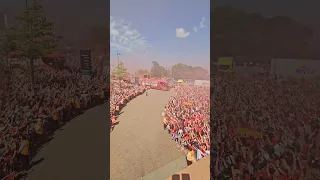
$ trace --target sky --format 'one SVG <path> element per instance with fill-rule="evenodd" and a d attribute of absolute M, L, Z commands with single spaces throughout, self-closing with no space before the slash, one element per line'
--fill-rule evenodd
<path fill-rule="evenodd" d="M 196 1 L 192 0 L 134 0 L 111 0 L 110 5 L 110 33 L 111 65 L 117 66 L 117 49 L 120 53 L 119 60 L 123 62 L 126 68 L 130 71 L 135 71 L 139 69 L 148 69 L 152 67 L 152 61 L 156 61 L 161 65 L 168 68 L 178 63 L 182 63 L 193 66 L 199 66 L 209 70 L 210 60 L 210 0 L 200 0 Z"/>

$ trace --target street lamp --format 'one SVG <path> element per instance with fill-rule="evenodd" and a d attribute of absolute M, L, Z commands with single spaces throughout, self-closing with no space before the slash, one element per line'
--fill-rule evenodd
<path fill-rule="evenodd" d="M 121 55 L 118 51 L 117 49 L 117 56 L 118 64 L 117 69 L 119 74 L 119 55 Z M 119 86 L 121 90 L 121 83 L 120 76 L 118 77 L 119 81 Z"/>

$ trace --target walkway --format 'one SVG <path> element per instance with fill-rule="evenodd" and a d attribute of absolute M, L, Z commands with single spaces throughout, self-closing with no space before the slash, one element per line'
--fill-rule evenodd
<path fill-rule="evenodd" d="M 161 114 L 163 111 L 165 106 L 173 92 L 155 91 L 149 91 L 149 96 L 142 95 L 130 102 L 123 110 L 123 114 L 120 115 L 119 119 L 120 123 L 111 134 L 110 141 L 111 141 L 110 146 L 111 150 L 110 155 L 111 162 L 110 166 L 111 180 L 136 180 L 141 178 L 145 179 L 161 180 L 165 179 L 169 176 L 180 170 L 186 166 L 184 159 L 184 153 L 176 145 L 165 130 L 163 130 L 162 118 Z M 174 161 L 175 162 L 173 166 L 167 166 L 171 168 L 162 168 Z M 151 173 L 158 176 L 146 176 Z M 159 168 L 161 173 L 157 173 Z"/>
<path fill-rule="evenodd" d="M 177 147 L 175 143 L 163 129 L 163 125 L 161 121 L 161 114 L 172 92 L 154 91 L 150 91 L 148 98 L 144 95 L 138 97 L 133 100 L 123 109 L 123 113 L 119 117 L 120 123 L 115 128 L 110 136 L 111 143 L 109 147 L 107 137 L 110 132 L 107 123 L 107 104 L 102 105 L 91 109 L 87 111 L 82 115 L 74 119 L 67 125 L 63 127 L 64 131 L 58 131 L 53 140 L 48 143 L 35 157 L 34 161 L 44 160 L 40 163 L 34 166 L 26 179 L 29 180 L 65 180 L 75 179 L 80 180 L 99 180 L 108 179 L 108 168 L 111 166 L 110 172 L 111 180 L 137 180 L 141 178 L 144 180 L 162 180 L 180 170 L 186 166 L 184 159 L 184 153 Z M 110 161 L 107 154 L 110 150 Z"/>
<path fill-rule="evenodd" d="M 109 168 L 109 163 L 107 153 L 109 149 L 108 141 L 103 139 L 108 136 L 109 131 L 107 124 L 107 104 L 103 104 L 103 105 L 93 108 L 87 111 L 82 115 L 72 120 L 70 123 L 63 127 L 63 131 L 57 132 L 53 140 L 39 152 L 35 158 L 35 162 L 44 157 L 42 162 L 34 166 L 33 169 L 26 179 L 29 180 L 90 180 L 88 179 L 97 180 L 108 179 L 108 174 L 106 168 Z"/>

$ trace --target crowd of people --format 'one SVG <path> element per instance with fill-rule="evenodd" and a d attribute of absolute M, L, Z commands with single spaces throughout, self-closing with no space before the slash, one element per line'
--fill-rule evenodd
<path fill-rule="evenodd" d="M 300 79 L 258 76 L 237 76 L 228 74 L 214 76 L 211 83 L 214 89 L 211 99 L 213 104 L 210 119 L 210 87 L 181 84 L 175 86 L 173 96 L 165 107 L 163 115 L 164 130 L 167 130 L 179 147 L 187 152 L 187 160 L 188 166 L 211 153 L 211 178 L 220 180 L 229 179 L 241 180 L 262 179 L 298 180 L 304 178 L 310 174 L 311 169 L 320 169 L 320 97 L 319 93 L 320 79 Z M 112 80 L 108 83 L 106 69 L 101 67 L 101 62 L 97 59 L 92 61 L 93 76 L 89 79 L 83 79 L 80 70 L 80 61 L 70 57 L 65 64 L 65 68 L 59 70 L 52 68 L 35 70 L 34 82 L 31 82 L 30 74 L 22 68 L 12 70 L 10 77 L 0 89 L 0 179 L 14 171 L 27 170 L 30 166 L 29 157 L 35 154 L 38 149 L 55 131 L 85 110 L 110 100 L 110 111 L 111 123 L 115 124 L 122 108 L 131 100 L 146 91 L 145 87 L 122 81 Z"/>
<path fill-rule="evenodd" d="M 320 170 L 320 164 L 319 160 L 320 156 L 320 96 L 319 91 L 320 83 L 320 79 L 300 79 L 265 76 L 252 75 L 244 77 L 223 74 L 215 76 L 213 80 L 214 91 L 212 95 L 212 99 L 213 103 L 211 121 L 212 125 L 211 172 L 212 179 L 222 180 L 227 179 L 243 180 L 260 179 L 299 180 L 308 177 L 314 180 L 318 178 L 315 172 L 311 173 L 312 170 Z"/>
<path fill-rule="evenodd" d="M 172 98 L 165 107 L 164 114 L 163 112 L 164 120 L 163 118 L 164 128 L 172 137 L 172 138 L 182 150 L 185 150 L 187 159 L 187 164 L 189 165 L 206 156 L 210 154 L 210 127 L 209 123 L 210 117 L 209 118 L 210 108 L 210 90 L 208 86 L 198 86 L 181 84 L 176 86 L 174 94 Z"/>
<path fill-rule="evenodd" d="M 124 81 L 119 82 L 119 80 L 111 80 L 110 83 L 110 88 L 111 86 L 110 93 L 110 109 L 111 125 L 118 123 L 117 118 L 120 114 L 121 109 L 131 100 L 138 96 L 142 94 L 147 90 L 144 86 L 135 86 L 133 82 L 129 81 L 126 82 Z"/>
<path fill-rule="evenodd" d="M 80 70 L 80 60 L 71 58 L 65 62 L 65 68 L 59 70 L 45 65 L 35 68 L 34 79 L 32 83 L 30 74 L 23 67 L 11 70 L 10 79 L 5 80 L 5 87 L 0 88 L 0 179 L 12 172 L 21 172 L 24 170 L 28 170 L 30 166 L 30 162 L 29 158 L 35 154 L 39 147 L 43 145 L 46 141 L 54 135 L 54 131 L 87 109 L 100 104 L 108 100 L 110 88 L 107 81 L 106 68 L 101 68 L 101 61 L 97 58 L 92 59 L 92 77 L 86 80 L 82 78 Z"/>

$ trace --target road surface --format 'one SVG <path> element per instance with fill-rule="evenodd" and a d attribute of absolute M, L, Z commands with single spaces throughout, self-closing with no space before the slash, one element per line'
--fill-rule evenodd
<path fill-rule="evenodd" d="M 72 179 L 83 180 L 99 180 L 108 179 L 108 169 L 110 166 L 110 172 L 111 180 L 134 180 L 138 179 L 149 180 L 162 180 L 185 167 L 184 153 L 177 147 L 175 143 L 163 129 L 163 125 L 161 121 L 161 113 L 172 92 L 154 91 L 150 91 L 148 98 L 144 95 L 138 97 L 133 100 L 124 108 L 122 113 L 119 118 L 120 123 L 115 128 L 110 136 L 110 147 L 107 139 L 110 132 L 107 123 L 107 103 L 91 109 L 87 111 L 82 115 L 72 120 L 70 123 L 61 128 L 65 130 L 56 132 L 54 139 L 47 144 L 44 148 L 39 151 L 34 160 L 37 161 L 44 159 L 42 162 L 34 166 L 31 171 L 25 179 L 30 180 L 68 180 Z M 110 154 L 110 162 L 108 156 Z"/>
<path fill-rule="evenodd" d="M 162 113 L 165 105 L 173 93 L 171 92 L 153 90 L 149 92 L 149 96 L 142 95 L 133 100 L 124 108 L 122 113 L 119 118 L 120 123 L 115 128 L 110 137 L 110 180 L 132 180 L 143 179 L 162 180 L 185 167 L 186 165 L 183 151 L 177 147 L 175 142 L 170 137 L 167 132 L 163 128 L 161 112 Z"/>
<path fill-rule="evenodd" d="M 108 133 L 110 133 L 107 123 L 108 122 L 107 115 L 107 104 L 102 105 L 91 109 L 87 111 L 82 115 L 70 121 L 70 123 L 63 127 L 64 131 L 57 132 L 53 140 L 39 152 L 36 156 L 34 160 L 37 161 L 42 158 L 45 158 L 42 162 L 34 166 L 26 179 L 29 180 L 74 180 L 72 179 L 81 180 L 99 180 L 108 179 L 108 174 L 106 170 L 109 166 L 108 156 L 109 148 L 108 140 L 103 139 L 108 137 Z"/>

